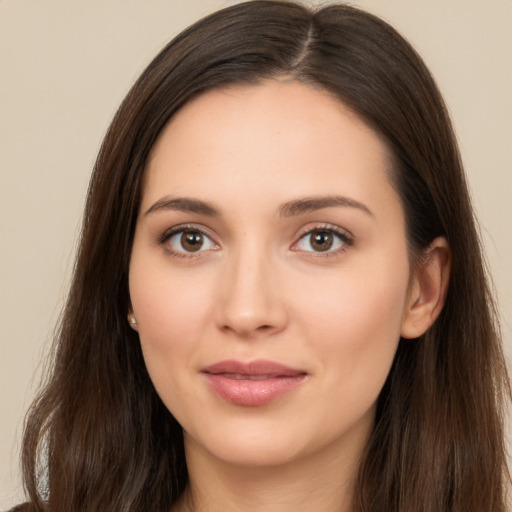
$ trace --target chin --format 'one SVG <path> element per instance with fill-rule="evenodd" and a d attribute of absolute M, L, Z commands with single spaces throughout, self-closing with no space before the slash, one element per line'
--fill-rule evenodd
<path fill-rule="evenodd" d="M 214 432 L 210 430 L 207 436 L 193 436 L 185 432 L 186 445 L 200 447 L 202 452 L 228 464 L 236 466 L 245 466 L 258 467 L 283 465 L 301 458 L 308 450 L 304 439 L 300 439 L 300 435 L 296 435 L 289 429 L 275 428 L 253 425 L 246 428 L 227 429 Z"/>

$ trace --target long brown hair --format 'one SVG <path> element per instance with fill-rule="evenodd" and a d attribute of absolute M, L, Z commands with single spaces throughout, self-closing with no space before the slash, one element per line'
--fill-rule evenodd
<path fill-rule="evenodd" d="M 376 17 L 351 7 L 335 4 L 314 11 L 298 4 L 278 1 L 253 1 L 230 7 L 205 18 L 180 34 L 152 61 L 125 98 L 106 135 L 92 175 L 73 281 L 56 342 L 49 376 L 26 421 L 23 456 L 25 483 L 33 510 L 55 512 L 134 511 L 168 512 L 188 484 L 181 427 L 159 399 L 146 371 L 137 335 L 130 329 L 126 318 L 130 305 L 127 275 L 145 165 L 150 151 L 164 126 L 178 109 L 204 91 L 233 84 L 250 84 L 282 76 L 320 87 L 336 95 L 381 135 L 394 156 L 393 181 L 404 205 L 411 258 L 421 253 L 436 236 L 446 236 L 452 250 L 453 266 L 445 308 L 431 329 L 418 340 L 401 340 L 390 375 L 380 395 L 374 431 L 360 466 L 354 507 L 361 512 L 504 512 L 508 481 L 502 415 L 511 394 L 463 169 L 448 114 L 432 77 L 415 51 L 394 29 Z"/>

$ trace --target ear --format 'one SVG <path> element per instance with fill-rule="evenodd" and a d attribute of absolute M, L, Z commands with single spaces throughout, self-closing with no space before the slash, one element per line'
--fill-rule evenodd
<path fill-rule="evenodd" d="M 434 240 L 425 251 L 418 266 L 414 270 L 409 287 L 409 291 L 402 320 L 401 337 L 410 339 L 417 338 L 426 332 L 439 315 L 445 303 L 451 268 L 451 251 L 447 241 L 443 236 Z"/>

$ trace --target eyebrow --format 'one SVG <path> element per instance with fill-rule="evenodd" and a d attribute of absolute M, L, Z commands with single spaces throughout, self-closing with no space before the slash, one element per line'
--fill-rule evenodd
<path fill-rule="evenodd" d="M 332 195 L 327 196 L 309 197 L 299 199 L 283 203 L 279 208 L 279 213 L 280 217 L 291 217 L 325 208 L 336 207 L 348 207 L 358 209 L 373 217 L 374 216 L 370 209 L 362 203 L 353 199 L 344 196 Z M 220 211 L 210 203 L 197 199 L 182 197 L 174 198 L 164 197 L 153 204 L 144 214 L 147 215 L 154 212 L 171 210 L 196 213 L 214 217 L 220 217 Z"/>
<path fill-rule="evenodd" d="M 216 217 L 220 216 L 219 210 L 209 203 L 201 200 L 189 198 L 176 198 L 164 197 L 153 204 L 144 214 L 147 215 L 154 212 L 161 211 L 171 210 L 195 213 Z"/>
<path fill-rule="evenodd" d="M 333 207 L 348 207 L 358 209 L 373 217 L 375 216 L 368 207 L 362 203 L 353 199 L 347 197 L 335 195 L 327 195 L 329 196 L 308 197 L 284 203 L 280 208 L 280 217 L 287 217 L 294 216 L 309 212 L 315 211 L 321 209 Z"/>

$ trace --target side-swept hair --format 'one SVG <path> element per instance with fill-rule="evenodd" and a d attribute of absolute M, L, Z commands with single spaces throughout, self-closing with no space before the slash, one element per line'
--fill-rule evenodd
<path fill-rule="evenodd" d="M 50 376 L 31 409 L 26 423 L 23 453 L 25 484 L 34 512 L 134 511 L 168 512 L 188 484 L 181 428 L 156 394 L 145 367 L 137 335 L 129 327 L 126 317 L 129 309 L 128 274 L 131 249 L 141 193 L 141 184 L 148 154 L 167 122 L 184 104 L 205 91 L 236 84 L 253 84 L 269 79 L 285 77 L 330 91 L 367 122 L 386 142 L 394 158 L 393 183 L 404 205 L 411 262 L 438 236 L 446 237 L 451 247 L 453 264 L 446 304 L 438 320 L 425 335 L 415 340 L 401 340 L 389 377 L 379 397 L 374 431 L 360 466 L 355 499 L 356 512 L 505 512 L 505 489 L 508 484 L 502 413 L 511 396 L 492 299 L 488 288 L 480 246 L 459 153 L 447 111 L 431 75 L 416 52 L 394 29 L 373 15 L 345 5 L 332 5 L 315 10 L 293 3 L 277 1 L 251 1 L 216 12 L 187 29 L 166 46 L 142 74 L 124 100 L 105 137 L 91 179 L 73 281 L 56 341 Z"/>

